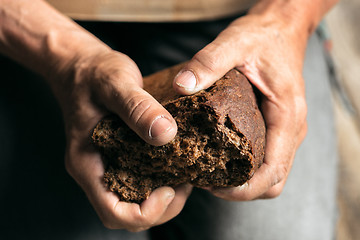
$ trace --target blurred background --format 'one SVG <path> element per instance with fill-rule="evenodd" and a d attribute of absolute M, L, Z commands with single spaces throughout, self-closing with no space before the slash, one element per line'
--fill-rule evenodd
<path fill-rule="evenodd" d="M 340 156 L 339 171 L 338 201 L 339 205 L 339 219 L 337 229 L 337 240 L 355 240 L 360 239 L 360 138 L 360 40 L 360 0 L 342 0 L 338 4 L 327 16 L 325 20 L 332 40 L 329 45 L 336 69 L 337 75 L 337 83 L 334 84 L 334 95 L 335 111 L 337 127 L 339 152 Z"/>

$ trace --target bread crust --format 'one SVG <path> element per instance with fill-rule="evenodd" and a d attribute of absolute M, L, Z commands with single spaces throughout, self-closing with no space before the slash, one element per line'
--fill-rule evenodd
<path fill-rule="evenodd" d="M 174 139 L 166 145 L 155 147 L 144 142 L 116 116 L 110 116 L 100 121 L 93 131 L 92 140 L 95 145 L 101 152 L 106 168 L 104 179 L 110 190 L 116 192 L 122 201 L 140 203 L 147 198 L 154 189 L 161 186 L 175 186 L 185 183 L 190 183 L 198 187 L 229 187 L 242 185 L 250 179 L 263 162 L 264 154 L 266 129 L 263 117 L 258 107 L 257 100 L 254 89 L 245 76 L 237 70 L 233 69 L 209 88 L 190 96 L 179 96 L 172 88 L 172 82 L 177 72 L 181 69 L 182 64 L 154 74 L 144 79 L 144 89 L 157 99 L 172 115 L 178 124 L 178 132 Z"/>

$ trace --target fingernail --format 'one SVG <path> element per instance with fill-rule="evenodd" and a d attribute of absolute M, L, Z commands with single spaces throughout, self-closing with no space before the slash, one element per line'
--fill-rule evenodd
<path fill-rule="evenodd" d="M 245 182 L 244 184 L 238 187 L 238 191 L 239 189 L 240 191 L 248 187 L 248 182 Z"/>
<path fill-rule="evenodd" d="M 172 124 L 169 119 L 168 119 L 164 116 L 160 116 L 156 118 L 151 125 L 149 130 L 149 134 L 150 138 L 155 139 L 159 137 L 167 132 L 172 128 Z"/>
<path fill-rule="evenodd" d="M 180 72 L 175 78 L 175 82 L 178 86 L 190 91 L 194 90 L 196 88 L 197 82 L 196 78 L 193 72 L 187 70 L 187 71 Z"/>
<path fill-rule="evenodd" d="M 167 204 L 165 205 L 169 205 L 171 203 L 175 196 L 175 192 L 173 191 L 170 193 L 168 193 L 167 198 L 165 203 Z"/>
<path fill-rule="evenodd" d="M 234 192 L 234 191 L 238 192 L 236 191 L 241 191 L 248 187 L 248 183 L 247 182 L 245 183 L 244 184 L 234 188 L 235 187 L 225 188 L 217 188 L 212 190 L 213 193 L 218 194 L 230 194 Z"/>

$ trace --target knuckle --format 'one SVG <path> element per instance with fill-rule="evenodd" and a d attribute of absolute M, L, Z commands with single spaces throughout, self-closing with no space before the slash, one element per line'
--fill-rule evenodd
<path fill-rule="evenodd" d="M 273 186 L 277 185 L 279 183 L 285 179 L 288 174 L 289 168 L 288 164 L 281 164 L 281 165 L 278 169 L 276 175 L 277 176 L 275 182 L 274 180 Z"/>
<path fill-rule="evenodd" d="M 132 96 L 127 102 L 126 105 L 128 112 L 128 116 L 131 121 L 135 123 L 135 125 L 138 125 L 141 120 L 148 110 L 151 108 L 152 104 L 152 100 L 149 98 L 143 96 L 135 95 L 136 96 Z"/>
<path fill-rule="evenodd" d="M 115 208 L 113 208 L 109 206 L 105 206 L 105 208 L 97 209 L 97 212 L 100 219 L 104 227 L 108 229 L 123 229 L 124 227 L 124 223 L 119 217 L 116 213 Z"/>
<path fill-rule="evenodd" d="M 105 228 L 110 229 L 112 230 L 117 229 L 114 225 L 112 221 L 106 220 L 102 220 L 102 222 Z"/>
<path fill-rule="evenodd" d="M 124 228 L 124 224 L 121 222 L 120 222 L 118 218 L 116 218 L 112 212 L 108 212 L 107 214 L 104 214 L 104 211 L 103 213 L 99 215 L 99 217 L 102 223 L 105 228 L 113 230 L 116 229 L 122 229 Z"/>
<path fill-rule="evenodd" d="M 137 222 L 137 227 L 135 228 L 142 230 L 140 229 L 145 229 L 149 228 L 154 225 L 154 221 L 150 218 L 145 215 L 138 215 L 135 220 L 136 224 Z"/>
<path fill-rule="evenodd" d="M 216 69 L 216 67 L 218 64 L 218 59 L 221 59 L 215 55 L 214 52 L 207 48 L 205 48 L 201 50 L 196 54 L 195 54 L 192 60 L 192 61 L 197 63 L 206 71 L 210 73 L 210 74 L 215 73 Z"/>
<path fill-rule="evenodd" d="M 272 175 L 272 178 L 270 178 L 269 186 L 269 190 L 270 189 L 277 185 L 281 182 L 285 180 L 288 174 L 288 173 L 290 166 L 286 163 L 281 163 L 277 165 L 272 167 L 272 174 L 271 172 L 268 174 Z"/>
<path fill-rule="evenodd" d="M 101 212 L 103 213 L 99 215 L 99 217 L 104 227 L 108 229 L 116 229 L 116 227 L 114 223 L 113 216 L 112 218 L 111 214 L 105 214 L 106 211 L 103 211 L 105 212 Z"/>
<path fill-rule="evenodd" d="M 282 184 L 278 184 L 276 185 L 271 188 L 264 194 L 264 198 L 276 198 L 280 196 L 283 190 L 283 186 L 280 185 Z"/>

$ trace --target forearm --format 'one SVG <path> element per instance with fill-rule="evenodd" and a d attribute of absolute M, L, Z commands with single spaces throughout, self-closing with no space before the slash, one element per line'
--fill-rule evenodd
<path fill-rule="evenodd" d="M 108 49 L 105 45 L 70 19 L 58 12 L 42 0 L 0 0 L 0 53 L 4 54 L 49 79 L 52 74 L 56 74 L 64 69 L 67 69 L 67 65 L 71 64 L 80 56 L 85 56 L 94 49 L 99 48 Z"/>
<path fill-rule="evenodd" d="M 314 30 L 321 20 L 326 13 L 328 11 L 339 1 L 337 0 L 271 0 L 260 0 L 249 12 L 249 14 L 262 14 L 269 15 L 269 17 L 274 17 L 274 16 L 287 25 L 291 25 L 293 29 L 297 34 L 301 34 L 306 40 Z"/>

